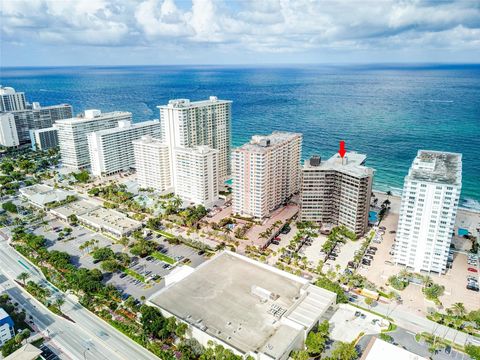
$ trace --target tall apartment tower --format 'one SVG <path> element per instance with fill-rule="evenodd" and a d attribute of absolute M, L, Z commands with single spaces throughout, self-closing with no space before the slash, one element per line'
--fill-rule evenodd
<path fill-rule="evenodd" d="M 230 173 L 231 129 L 231 106 L 232 102 L 228 100 L 219 100 L 216 96 L 211 96 L 208 100 L 191 102 L 189 99 L 182 99 L 170 100 L 168 105 L 159 106 L 160 112 L 160 118 L 162 125 L 162 140 L 170 146 L 170 152 L 173 154 L 174 149 L 180 147 L 192 147 L 202 145 L 210 146 L 211 148 L 219 150 L 218 161 L 218 173 L 220 181 L 224 181 Z M 173 173 L 173 162 L 171 172 Z"/>
<path fill-rule="evenodd" d="M 60 120 L 56 121 L 54 126 L 58 131 L 58 137 L 63 166 L 64 165 L 76 170 L 85 168 L 90 165 L 90 161 L 87 134 L 97 131 L 114 128 L 117 126 L 119 121 L 131 121 L 133 115 L 129 112 L 123 112 L 117 111 L 115 112 L 103 113 L 99 110 L 86 110 L 82 116 L 69 119 Z"/>
<path fill-rule="evenodd" d="M 0 113 L 0 145 L 7 147 L 15 147 L 19 145 L 19 141 L 14 117 L 12 113 Z"/>
<path fill-rule="evenodd" d="M 273 210 L 283 203 L 293 194 L 298 192 L 300 188 L 300 166 L 302 139 L 302 135 L 297 133 L 279 132 L 274 132 L 269 136 L 253 136 L 250 142 L 236 149 L 232 153 L 233 193 L 233 213 L 250 216 L 257 218 L 265 218 Z"/>
<path fill-rule="evenodd" d="M 24 92 L 16 92 L 14 88 L 10 87 L 4 87 L 0 86 L 0 112 L 6 112 L 22 110 L 26 109 L 26 101 Z"/>
<path fill-rule="evenodd" d="M 135 166 L 135 162 L 133 146 L 132 142 L 139 139 L 146 134 L 155 137 L 160 137 L 161 131 L 161 126 L 158 120 L 149 121 L 133 124 L 129 120 L 118 121 L 118 127 L 92 132 L 87 135 L 91 167 L 91 171 L 94 176 L 107 176 L 122 171 L 128 170 Z"/>
<path fill-rule="evenodd" d="M 462 182 L 462 154 L 443 152 L 419 150 L 405 179 L 402 197 L 394 258 L 396 263 L 407 266 L 417 272 L 424 271 L 439 273 L 444 273 L 446 269 L 450 245 L 454 228 L 461 190 Z"/>
<path fill-rule="evenodd" d="M 342 224 L 359 236 L 364 234 L 368 225 L 369 208 L 374 170 L 365 166 L 366 156 L 353 152 L 348 152 L 343 159 L 337 154 L 326 161 L 322 162 L 320 157 L 315 156 L 305 162 L 302 169 L 301 202 L 300 217 L 301 221 L 309 221 L 337 226 Z"/>
<path fill-rule="evenodd" d="M 219 161 L 219 150 L 206 146 L 197 146 L 193 148 L 178 148 L 174 149 L 174 157 L 173 161 L 175 165 L 174 179 L 175 193 L 185 201 L 203 205 L 208 208 L 212 206 L 218 199 L 219 189 L 218 177 Z"/>
<path fill-rule="evenodd" d="M 132 142 L 133 146 L 137 179 L 139 186 L 143 188 L 152 188 L 162 192 L 173 188 L 173 182 L 170 164 L 172 162 L 170 153 L 169 146 L 159 139 L 155 139 L 150 136 L 143 136 L 142 138 Z"/>
<path fill-rule="evenodd" d="M 73 111 L 71 106 L 67 104 L 56 105 L 45 107 L 41 107 L 39 103 L 33 103 L 32 105 L 28 104 L 27 109 L 11 112 L 14 116 L 19 140 L 20 144 L 25 144 L 29 142 L 31 138 L 30 135 L 30 131 L 33 130 L 43 129 L 52 127 L 56 120 L 72 118 Z"/>

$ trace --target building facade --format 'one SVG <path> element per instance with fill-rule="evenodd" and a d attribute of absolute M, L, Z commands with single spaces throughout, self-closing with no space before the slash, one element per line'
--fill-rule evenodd
<path fill-rule="evenodd" d="M 41 107 L 38 103 L 33 103 L 32 105 L 28 105 L 28 108 L 24 110 L 11 112 L 14 116 L 19 140 L 20 144 L 27 144 L 31 141 L 30 131 L 52 127 L 56 120 L 72 118 L 72 113 L 73 111 L 71 106 L 66 104 L 45 107 Z"/>
<path fill-rule="evenodd" d="M 219 100 L 216 96 L 211 96 L 209 100 L 192 102 L 187 99 L 182 99 L 170 100 L 168 104 L 163 106 L 159 106 L 160 112 L 160 118 L 162 125 L 162 140 L 170 146 L 170 154 L 175 148 L 184 147 L 192 147 L 202 145 L 210 146 L 211 148 L 219 150 L 218 161 L 219 162 L 218 169 L 219 177 L 222 181 L 226 179 L 230 173 L 231 129 L 231 106 L 232 102 L 228 100 Z M 172 163 L 172 172 L 174 171 Z"/>
<path fill-rule="evenodd" d="M 193 148 L 176 148 L 174 151 L 174 179 L 175 193 L 185 201 L 203 205 L 210 208 L 218 199 L 219 187 L 219 176 L 218 172 L 219 166 L 219 150 L 213 149 L 207 146 L 198 146 Z"/>
<path fill-rule="evenodd" d="M 305 162 L 302 169 L 301 202 L 300 217 L 301 221 L 309 221 L 336 226 L 343 225 L 360 236 L 364 234 L 367 229 L 370 202 L 374 170 L 365 166 L 366 156 L 358 153 L 348 152 L 343 159 L 337 154 L 326 161 L 322 162 L 320 157 L 315 156 Z"/>
<path fill-rule="evenodd" d="M 302 139 L 302 135 L 297 133 L 275 132 L 267 136 L 253 136 L 250 142 L 236 149 L 232 153 L 233 193 L 233 213 L 260 218 L 268 216 L 270 212 L 286 201 L 293 194 L 298 192 L 300 188 L 300 166 Z"/>
<path fill-rule="evenodd" d="M 115 128 L 121 120 L 131 121 L 132 113 L 117 111 L 115 112 L 103 113 L 99 110 L 86 110 L 82 116 L 74 118 L 61 120 L 57 120 L 54 126 L 58 131 L 58 138 L 63 165 L 78 170 L 90 166 L 90 158 L 87 134 L 97 131 Z"/>
<path fill-rule="evenodd" d="M 14 117 L 12 113 L 0 113 L 0 145 L 7 147 L 15 147 L 19 145 L 19 141 Z"/>
<path fill-rule="evenodd" d="M 173 184 L 173 175 L 171 172 L 171 158 L 169 146 L 159 139 L 155 139 L 150 136 L 143 136 L 142 138 L 132 142 L 134 151 L 135 165 L 137 176 L 137 181 L 140 187 L 145 188 L 152 188 L 159 191 L 165 191 L 172 188 Z"/>
<path fill-rule="evenodd" d="M 15 336 L 14 323 L 12 319 L 8 314 L 3 308 L 0 308 L 0 347 L 2 347 L 5 343 L 5 342 L 9 340 Z"/>
<path fill-rule="evenodd" d="M 129 120 L 118 121 L 118 126 L 114 128 L 102 130 L 90 133 L 87 135 L 92 175 L 101 176 L 110 175 L 117 172 L 129 170 L 135 166 L 135 162 L 134 151 L 132 142 L 139 139 L 143 136 L 148 135 L 158 138 L 161 133 L 161 126 L 158 120 L 149 121 L 133 124 Z"/>
<path fill-rule="evenodd" d="M 13 111 L 22 110 L 26 108 L 26 101 L 24 92 L 16 92 L 14 88 L 10 87 L 4 87 L 0 86 L 0 112 L 8 112 Z"/>
<path fill-rule="evenodd" d="M 30 130 L 30 134 L 31 146 L 32 150 L 37 151 L 44 151 L 58 146 L 58 133 L 56 128 L 52 127 L 49 128 L 33 130 Z"/>
<path fill-rule="evenodd" d="M 452 238 L 460 196 L 462 183 L 462 154 L 454 153 L 419 150 L 407 175 L 404 182 L 394 256 L 396 263 L 407 267 L 417 272 L 421 271 L 442 273 L 446 271 L 450 245 Z"/>

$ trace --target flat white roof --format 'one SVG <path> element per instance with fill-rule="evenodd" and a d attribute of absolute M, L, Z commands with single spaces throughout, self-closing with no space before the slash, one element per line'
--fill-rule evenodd
<path fill-rule="evenodd" d="M 428 359 L 419 355 L 413 353 L 409 351 L 386 342 L 375 337 L 373 337 L 362 357 L 361 360 L 386 360 L 384 359 L 393 360 L 428 360 Z"/>
<path fill-rule="evenodd" d="M 164 288 L 149 299 L 150 303 L 206 333 L 213 338 L 223 342 L 243 353 L 260 352 L 279 359 L 289 348 L 292 342 L 321 317 L 336 299 L 336 294 L 310 284 L 307 280 L 232 252 L 224 251 L 201 265 L 192 273 Z"/>

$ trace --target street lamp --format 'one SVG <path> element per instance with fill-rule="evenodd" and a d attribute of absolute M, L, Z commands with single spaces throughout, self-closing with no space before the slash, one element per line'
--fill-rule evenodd
<path fill-rule="evenodd" d="M 88 347 L 86 347 L 83 353 L 84 360 L 86 360 L 86 352 L 90 350 L 90 348 Z"/>

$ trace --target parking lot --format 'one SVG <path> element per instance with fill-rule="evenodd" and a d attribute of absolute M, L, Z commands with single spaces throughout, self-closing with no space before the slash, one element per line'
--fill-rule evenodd
<path fill-rule="evenodd" d="M 348 342 L 355 340 L 360 333 L 369 334 L 376 334 L 380 333 L 382 329 L 387 329 L 389 325 L 389 322 L 369 312 L 361 310 L 353 306 L 346 304 L 341 304 L 337 310 L 329 321 L 330 325 L 330 337 L 334 340 Z"/>
<path fill-rule="evenodd" d="M 435 283 L 445 286 L 445 290 L 444 295 L 439 298 L 445 308 L 447 308 L 458 302 L 463 303 L 468 310 L 478 309 L 478 304 L 479 292 L 467 289 L 467 276 L 478 277 L 478 272 L 472 272 L 467 270 L 473 266 L 468 263 L 468 258 L 465 253 L 455 252 L 453 256 L 452 268 L 448 270 L 446 274 L 439 275 L 432 273 L 428 274 Z M 378 286 L 384 286 L 388 278 L 392 275 L 396 275 L 404 268 L 401 266 L 394 265 L 391 253 L 394 240 L 396 234 L 390 232 L 396 230 L 398 221 L 398 214 L 389 213 L 382 222 L 381 225 L 386 227 L 385 234 L 382 236 L 383 240 L 380 244 L 376 243 L 371 244 L 379 249 L 378 250 L 372 261 L 370 266 L 362 265 L 358 272 L 374 283 Z M 403 302 L 402 306 L 416 313 L 426 315 L 429 309 L 433 306 L 431 302 L 426 300 L 421 290 L 421 286 L 410 284 L 406 289 L 400 292 Z"/>
<path fill-rule="evenodd" d="M 203 255 L 199 254 L 198 250 L 194 249 L 182 244 L 174 245 L 170 244 L 162 237 L 158 235 L 153 235 L 146 238 L 157 243 L 159 252 L 175 261 L 173 265 L 150 256 L 143 258 L 132 256 L 132 263 L 128 268 L 147 280 L 145 282 L 123 272 L 109 273 L 105 274 L 104 279 L 105 283 L 114 285 L 126 295 L 131 295 L 138 299 L 149 296 L 164 286 L 163 278 L 176 266 L 190 265 L 188 266 L 196 267 L 208 259 Z M 62 240 L 58 240 L 59 232 L 67 226 L 64 222 L 56 219 L 50 219 L 47 225 L 34 228 L 34 233 L 45 237 L 48 241 L 47 245 L 50 250 L 56 250 L 70 253 L 72 262 L 76 266 L 91 269 L 100 269 L 100 262 L 95 262 L 90 252 L 94 247 L 103 248 L 110 247 L 114 253 L 125 252 L 126 250 L 122 245 L 114 243 L 112 239 L 86 228 L 79 226 L 72 227 L 72 232 Z M 97 241 L 89 247 L 82 249 L 82 245 L 93 240 Z"/>

